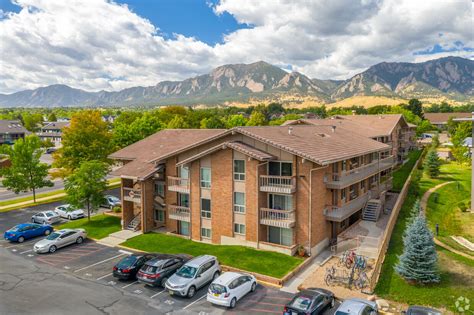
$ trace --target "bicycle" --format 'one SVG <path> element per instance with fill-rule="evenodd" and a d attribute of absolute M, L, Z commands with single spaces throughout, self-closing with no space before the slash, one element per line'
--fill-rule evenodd
<path fill-rule="evenodd" d="M 348 250 L 344 252 L 340 259 L 338 263 L 339 266 L 344 266 L 349 269 L 350 269 L 355 260 L 357 256 L 354 250 Z"/>
<path fill-rule="evenodd" d="M 369 280 L 367 274 L 363 271 L 361 272 L 360 272 L 358 277 L 353 283 L 356 288 L 360 290 L 361 290 L 368 286 L 369 282 Z"/>

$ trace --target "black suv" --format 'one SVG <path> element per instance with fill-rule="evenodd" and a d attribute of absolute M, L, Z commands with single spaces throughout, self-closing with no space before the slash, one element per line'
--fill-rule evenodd
<path fill-rule="evenodd" d="M 126 280 L 135 279 L 138 271 L 146 262 L 158 256 L 153 254 L 137 255 L 133 254 L 124 258 L 116 264 L 113 268 L 113 276 L 121 280 Z"/>
<path fill-rule="evenodd" d="M 142 283 L 152 286 L 160 286 L 164 287 L 164 285 L 168 278 L 176 272 L 187 260 L 183 258 L 174 256 L 163 256 L 161 257 L 157 257 L 153 259 L 148 261 L 142 266 L 137 275 L 137 280 Z"/>

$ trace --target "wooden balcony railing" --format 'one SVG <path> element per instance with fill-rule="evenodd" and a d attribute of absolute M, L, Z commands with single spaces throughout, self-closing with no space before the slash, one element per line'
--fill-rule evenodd
<path fill-rule="evenodd" d="M 137 203 L 141 203 L 141 190 L 134 189 L 132 188 L 124 187 L 122 188 L 123 194 L 123 200 Z"/>
<path fill-rule="evenodd" d="M 174 205 L 168 205 L 168 215 L 170 219 L 183 221 L 190 222 L 190 209 L 191 208 L 182 206 Z"/>
<path fill-rule="evenodd" d="M 295 223 L 295 210 L 281 210 L 265 208 L 260 208 L 260 223 L 266 225 L 278 227 L 289 228 L 293 227 Z"/>
<path fill-rule="evenodd" d="M 168 176 L 168 190 L 171 191 L 179 192 L 184 193 L 189 193 L 190 191 L 190 183 L 189 179 L 185 178 L 178 177 Z"/>
<path fill-rule="evenodd" d="M 282 176 L 264 175 L 260 175 L 260 191 L 266 192 L 285 193 L 289 194 L 295 192 L 296 188 L 296 178 L 292 176 Z"/>

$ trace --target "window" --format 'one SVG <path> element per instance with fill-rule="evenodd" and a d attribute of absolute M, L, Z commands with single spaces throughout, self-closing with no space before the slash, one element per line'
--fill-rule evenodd
<path fill-rule="evenodd" d="M 287 195 L 269 194 L 269 207 L 270 209 L 283 210 L 292 210 L 293 208 L 293 202 L 292 197 L 291 195 Z"/>
<path fill-rule="evenodd" d="M 342 189 L 341 192 L 341 200 L 344 201 L 346 200 L 346 189 Z"/>
<path fill-rule="evenodd" d="M 245 235 L 245 226 L 246 225 L 242 224 L 235 223 L 234 226 L 234 232 L 237 234 Z"/>
<path fill-rule="evenodd" d="M 268 238 L 269 242 L 286 246 L 291 246 L 293 242 L 293 233 L 292 229 L 269 226 L 268 233 Z"/>
<path fill-rule="evenodd" d="M 201 217 L 206 218 L 211 218 L 211 201 L 210 199 L 206 199 L 202 198 L 201 201 Z"/>
<path fill-rule="evenodd" d="M 354 184 L 350 186 L 349 189 L 350 196 L 350 200 L 352 200 L 356 198 L 357 198 L 358 195 L 357 186 L 358 185 Z"/>
<path fill-rule="evenodd" d="M 211 186 L 211 169 L 202 167 L 200 170 L 200 182 L 201 188 L 210 188 Z"/>
<path fill-rule="evenodd" d="M 162 181 L 159 181 L 155 182 L 155 195 L 158 195 L 163 197 L 165 194 L 165 183 Z"/>
<path fill-rule="evenodd" d="M 178 205 L 184 207 L 189 207 L 189 194 L 181 193 L 179 193 L 178 198 Z"/>
<path fill-rule="evenodd" d="M 165 211 L 162 209 L 159 208 L 154 210 L 154 220 L 157 221 L 161 222 L 165 222 Z"/>
<path fill-rule="evenodd" d="M 201 228 L 201 237 L 204 238 L 211 238 L 211 229 L 205 228 Z"/>
<path fill-rule="evenodd" d="M 365 190 L 365 180 L 364 180 L 360 182 L 360 187 L 361 191 Z"/>
<path fill-rule="evenodd" d="M 179 177 L 186 179 L 190 178 L 189 177 L 189 168 L 185 166 L 181 166 L 180 168 L 179 166 Z"/>
<path fill-rule="evenodd" d="M 341 166 L 343 172 L 344 171 L 346 170 L 346 165 L 347 163 L 345 159 L 343 162 L 342 160 L 342 168 Z"/>
<path fill-rule="evenodd" d="M 292 176 L 292 163 L 290 162 L 269 162 L 268 165 L 268 173 L 269 175 L 278 176 Z"/>
<path fill-rule="evenodd" d="M 243 181 L 245 180 L 245 160 L 234 160 L 234 180 Z"/>
<path fill-rule="evenodd" d="M 245 193 L 238 192 L 234 192 L 234 211 L 237 212 L 241 213 L 245 213 Z"/>

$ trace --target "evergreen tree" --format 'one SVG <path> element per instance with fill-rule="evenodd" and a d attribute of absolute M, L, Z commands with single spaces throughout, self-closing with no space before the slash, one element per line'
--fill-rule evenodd
<path fill-rule="evenodd" d="M 409 217 L 407 221 L 407 226 L 411 224 L 421 213 L 422 211 L 420 199 L 416 199 L 415 203 L 413 205 L 412 209 L 411 209 Z M 406 229 L 405 232 L 406 233 L 408 229 Z"/>
<path fill-rule="evenodd" d="M 428 174 L 431 178 L 434 178 L 438 176 L 440 172 L 440 163 L 441 165 L 437 152 L 434 150 L 430 150 L 428 154 L 427 155 L 426 160 L 424 165 L 426 170 Z"/>
<path fill-rule="evenodd" d="M 394 270 L 402 277 L 407 280 L 424 284 L 440 282 L 440 279 L 437 267 L 437 255 L 432 233 L 428 228 L 425 217 L 422 215 L 418 215 L 408 227 L 403 238 L 404 250 L 401 256 L 399 256 L 399 261 Z"/>

